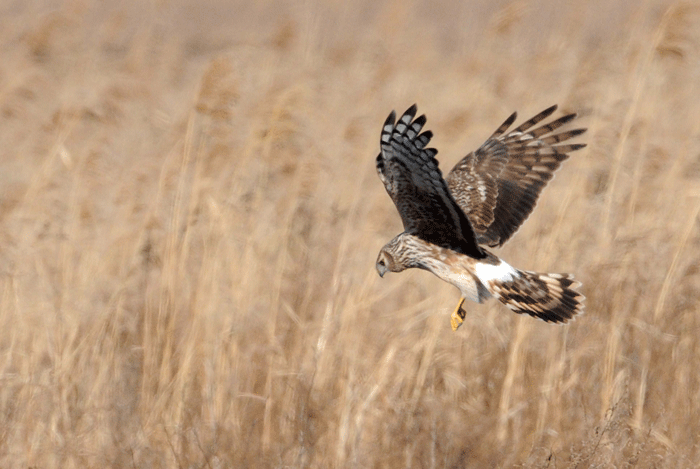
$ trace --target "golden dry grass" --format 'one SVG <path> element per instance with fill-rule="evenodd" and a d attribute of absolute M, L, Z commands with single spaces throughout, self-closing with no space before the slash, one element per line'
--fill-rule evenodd
<path fill-rule="evenodd" d="M 85 0 L 50 8 L 37 2 L 7 4 L 0 19 L 3 61 L 0 65 L 0 167 L 0 466 L 9 468 L 438 467 L 695 467 L 700 466 L 700 248 L 700 13 L 696 5 L 656 1 L 401 3 L 226 4 L 222 1 L 124 2 L 113 8 Z M 574 154 L 545 191 L 532 217 L 500 254 L 515 266 L 532 270 L 575 273 L 587 298 L 587 314 L 561 328 L 510 313 L 499 304 L 471 305 L 464 326 L 454 334 L 448 323 L 458 292 L 424 271 L 378 278 L 373 266 L 378 249 L 401 229 L 399 217 L 373 172 L 381 123 L 391 109 L 403 110 L 415 101 L 428 116 L 444 171 L 486 138 L 515 109 L 524 119 L 554 103 L 580 114 L 588 148 Z"/>

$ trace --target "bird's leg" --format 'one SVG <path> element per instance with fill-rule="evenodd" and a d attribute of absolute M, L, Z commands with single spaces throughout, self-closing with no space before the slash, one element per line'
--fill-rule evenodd
<path fill-rule="evenodd" d="M 452 312 L 451 319 L 451 326 L 454 332 L 461 326 L 466 315 L 466 311 L 461 308 L 466 298 L 462 297 L 454 311 Z"/>

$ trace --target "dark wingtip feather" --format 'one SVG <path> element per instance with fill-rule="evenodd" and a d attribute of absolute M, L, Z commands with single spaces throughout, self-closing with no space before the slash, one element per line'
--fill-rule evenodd
<path fill-rule="evenodd" d="M 580 135 L 584 133 L 589 129 L 586 128 L 582 128 L 580 129 L 576 129 L 569 131 L 570 138 Z"/>
<path fill-rule="evenodd" d="M 386 119 L 382 127 L 382 130 L 380 136 L 380 147 L 385 144 L 389 142 L 391 134 L 394 130 L 396 115 L 395 110 L 393 110 Z"/>
<path fill-rule="evenodd" d="M 557 119 L 557 122 L 561 122 L 562 125 L 571 121 L 575 119 L 578 115 L 577 113 L 573 113 L 560 117 L 562 118 Z"/>
<path fill-rule="evenodd" d="M 545 115 L 545 117 L 552 114 L 553 113 L 558 109 L 558 104 L 554 104 L 540 113 L 540 115 Z"/>
<path fill-rule="evenodd" d="M 422 133 L 416 137 L 415 142 L 416 148 L 421 149 L 425 147 L 430 141 L 433 135 L 433 133 L 429 130 Z"/>
<path fill-rule="evenodd" d="M 559 153 L 565 154 L 568 153 L 579 150 L 587 146 L 587 144 L 583 143 L 578 144 L 558 145 L 551 146 L 554 149 Z"/>
<path fill-rule="evenodd" d="M 554 104 L 556 105 L 551 106 L 533 117 L 520 125 L 513 132 L 524 132 L 548 117 L 558 109 L 558 105 Z"/>
<path fill-rule="evenodd" d="M 588 129 L 575 129 L 573 130 L 567 131 L 545 137 L 540 137 L 540 140 L 545 143 L 551 145 L 571 139 L 576 137 L 586 132 Z"/>
<path fill-rule="evenodd" d="M 402 115 L 399 121 L 403 121 L 407 124 L 411 122 L 415 116 L 417 112 L 417 106 L 418 105 L 414 104 L 406 110 Z M 408 117 L 408 119 L 405 118 Z"/>
<path fill-rule="evenodd" d="M 394 110 L 393 109 L 385 121 L 384 126 L 385 124 L 385 126 L 389 124 L 393 125 L 395 123 L 396 117 L 396 111 Z"/>
<path fill-rule="evenodd" d="M 506 128 L 513 124 L 517 118 L 517 112 L 513 112 L 504 122 L 501 127 L 506 127 Z"/>
<path fill-rule="evenodd" d="M 513 112 L 496 130 L 487 141 L 495 139 L 499 137 L 514 123 L 517 118 L 517 112 Z"/>

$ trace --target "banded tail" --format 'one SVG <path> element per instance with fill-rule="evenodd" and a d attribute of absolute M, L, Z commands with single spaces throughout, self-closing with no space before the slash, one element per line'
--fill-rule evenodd
<path fill-rule="evenodd" d="M 580 283 L 574 280 L 572 275 L 566 274 L 538 273 L 517 270 L 500 259 L 500 264 L 488 266 L 484 264 L 477 266 L 477 274 L 490 293 L 513 311 L 519 314 L 528 314 L 548 322 L 559 323 L 566 323 L 577 315 L 582 313 L 584 308 L 583 302 L 585 297 L 574 289 L 579 287 Z"/>
<path fill-rule="evenodd" d="M 525 313 L 548 322 L 561 323 L 566 323 L 577 315 L 583 312 L 583 301 L 585 297 L 574 289 L 581 285 L 569 274 L 538 273 L 526 271 L 517 271 L 520 276 L 515 276 L 513 281 L 509 283 L 494 284 L 490 290 L 491 294 L 515 312 L 520 314 Z"/>

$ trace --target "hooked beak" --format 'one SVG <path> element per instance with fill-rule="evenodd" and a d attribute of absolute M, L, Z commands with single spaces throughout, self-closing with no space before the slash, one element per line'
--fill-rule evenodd
<path fill-rule="evenodd" d="M 376 267 L 377 271 L 379 275 L 379 276 L 383 278 L 384 274 L 388 271 L 387 267 L 378 263 L 377 262 Z"/>

